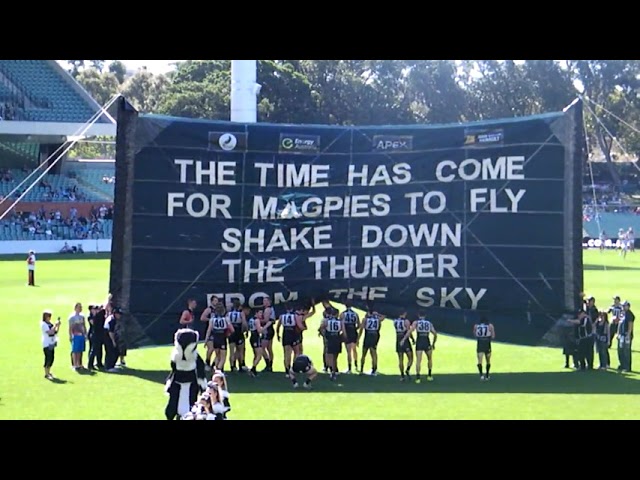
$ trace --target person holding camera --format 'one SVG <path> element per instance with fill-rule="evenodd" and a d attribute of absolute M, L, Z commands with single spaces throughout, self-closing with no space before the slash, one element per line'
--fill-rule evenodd
<path fill-rule="evenodd" d="M 44 356 L 44 368 L 45 378 L 49 380 L 55 379 L 51 373 L 51 368 L 54 362 L 55 356 L 55 349 L 57 345 L 57 336 L 61 323 L 61 319 L 58 317 L 57 321 L 54 325 L 51 321 L 52 313 L 46 309 L 42 315 L 41 327 L 42 337 L 42 341 Z"/>

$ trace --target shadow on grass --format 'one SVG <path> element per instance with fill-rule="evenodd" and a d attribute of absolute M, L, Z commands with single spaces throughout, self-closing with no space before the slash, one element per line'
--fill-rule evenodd
<path fill-rule="evenodd" d="M 49 379 L 50 383 L 61 385 L 67 384 L 68 383 L 72 384 L 74 382 L 69 382 L 69 381 L 57 378 L 51 378 L 53 379 Z"/>
<path fill-rule="evenodd" d="M 79 375 L 88 376 L 92 376 L 96 375 L 96 372 L 91 370 L 89 370 L 82 368 L 83 369 L 76 370 L 75 373 Z"/>
<path fill-rule="evenodd" d="M 626 266 L 615 266 L 605 265 L 587 264 L 583 264 L 583 270 L 610 271 L 617 271 L 640 270 L 636 267 Z"/>
<path fill-rule="evenodd" d="M 478 374 L 434 374 L 434 381 L 428 383 L 424 377 L 421 384 L 416 384 L 413 376 L 411 381 L 401 383 L 399 375 L 388 375 L 380 374 L 375 377 L 367 375 L 340 375 L 335 382 L 330 381 L 326 374 L 321 374 L 313 383 L 314 391 L 321 393 L 368 393 L 373 392 L 390 393 L 514 393 L 569 394 L 604 394 L 619 395 L 640 393 L 640 376 L 636 374 L 620 374 L 613 371 L 606 372 L 596 371 L 585 372 L 577 371 L 550 372 L 494 373 L 489 381 L 481 381 Z M 229 389 L 233 393 L 277 393 L 293 391 L 291 382 L 285 378 L 283 372 L 261 374 L 258 378 L 252 378 L 245 374 L 228 374 Z M 119 374 L 126 375 L 161 384 L 165 383 L 169 371 L 126 369 Z M 299 382 L 304 378 L 299 375 Z"/>

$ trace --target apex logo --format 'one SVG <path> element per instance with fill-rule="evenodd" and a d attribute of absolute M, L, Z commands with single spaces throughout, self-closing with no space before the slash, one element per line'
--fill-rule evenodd
<path fill-rule="evenodd" d="M 382 151 L 390 153 L 409 151 L 413 150 L 413 144 L 412 146 L 413 136 L 400 136 L 378 135 L 373 137 L 373 146 L 375 151 Z"/>

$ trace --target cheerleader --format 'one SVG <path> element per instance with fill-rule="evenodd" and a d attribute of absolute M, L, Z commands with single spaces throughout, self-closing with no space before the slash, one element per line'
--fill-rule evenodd
<path fill-rule="evenodd" d="M 183 420 L 225 420 L 224 413 L 225 408 L 223 404 L 220 400 L 221 398 L 220 392 L 217 386 L 210 381 L 210 386 L 208 386 L 207 392 L 202 395 L 198 401 L 192 408 L 190 412 L 184 415 Z"/>
<path fill-rule="evenodd" d="M 227 381 L 226 377 L 222 371 L 216 371 L 213 376 L 211 384 L 213 384 L 219 391 L 220 398 L 222 403 L 224 407 L 224 419 L 227 419 L 226 415 L 231 409 L 229 398 L 229 394 Z"/>

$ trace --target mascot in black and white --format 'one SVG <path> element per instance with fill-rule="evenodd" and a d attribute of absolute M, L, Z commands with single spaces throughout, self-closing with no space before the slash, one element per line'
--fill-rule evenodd
<path fill-rule="evenodd" d="M 189 412 L 198 399 L 198 395 L 206 390 L 207 384 L 205 369 L 205 363 L 197 351 L 199 336 L 199 332 L 189 329 L 180 329 L 174 335 L 174 348 L 171 354 L 171 371 L 165 385 L 165 391 L 169 397 L 165 412 L 166 418 L 170 420 L 179 419 Z"/>

